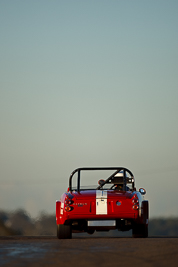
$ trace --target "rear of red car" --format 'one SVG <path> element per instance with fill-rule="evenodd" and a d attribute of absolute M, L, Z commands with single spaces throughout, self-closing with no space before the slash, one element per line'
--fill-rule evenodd
<path fill-rule="evenodd" d="M 95 190 L 70 190 L 62 195 L 60 201 L 56 201 L 56 212 L 57 234 L 58 238 L 72 238 L 72 232 L 87 232 L 91 234 L 95 231 L 106 231 L 116 229 L 123 231 L 127 231 L 133 228 L 133 237 L 147 237 L 148 233 L 148 201 L 143 201 L 142 193 L 132 190 L 125 191 L 113 190 L 99 188 Z"/>

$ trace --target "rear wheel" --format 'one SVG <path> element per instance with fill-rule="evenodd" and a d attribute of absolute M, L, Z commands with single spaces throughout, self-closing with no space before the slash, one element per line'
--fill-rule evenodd
<path fill-rule="evenodd" d="M 138 224 L 134 225 L 134 226 L 132 230 L 132 237 L 135 238 L 147 238 L 148 236 L 148 224 Z"/>
<path fill-rule="evenodd" d="M 72 234 L 71 225 L 67 225 L 59 224 L 57 226 L 57 235 L 58 239 L 70 239 L 72 238 Z"/>

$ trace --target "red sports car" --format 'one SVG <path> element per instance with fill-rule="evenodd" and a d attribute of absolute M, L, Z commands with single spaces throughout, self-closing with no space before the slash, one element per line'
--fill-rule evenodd
<path fill-rule="evenodd" d="M 135 187 L 135 180 L 131 171 L 123 167 L 96 167 L 94 168 L 78 168 L 71 173 L 69 180 L 69 187 L 66 193 L 62 194 L 61 199 L 56 201 L 56 211 L 57 237 L 60 239 L 72 238 L 72 233 L 77 232 L 85 232 L 92 234 L 96 231 L 106 231 L 114 229 L 117 229 L 121 231 L 127 231 L 132 229 L 132 237 L 148 237 L 148 222 L 149 212 L 148 201 L 143 198 L 146 192 L 145 189 L 141 188 L 137 191 Z"/>

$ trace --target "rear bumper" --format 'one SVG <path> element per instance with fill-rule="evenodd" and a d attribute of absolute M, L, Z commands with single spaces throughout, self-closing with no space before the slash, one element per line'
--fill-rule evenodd
<path fill-rule="evenodd" d="M 127 231 L 131 229 L 132 229 L 133 225 L 134 225 L 135 221 L 134 219 L 124 219 L 106 220 L 93 220 L 77 219 L 79 220 L 68 221 L 65 223 L 71 223 L 72 229 L 72 231 L 84 232 L 103 231 L 107 231 L 117 229 L 123 231 Z"/>
<path fill-rule="evenodd" d="M 75 214 L 65 213 L 65 215 L 58 217 L 56 221 L 57 224 L 63 224 L 68 223 L 73 221 L 84 220 L 88 221 L 89 220 L 114 220 L 125 219 L 132 220 L 136 221 L 139 220 L 139 215 L 138 211 L 136 211 L 131 213 L 127 212 L 123 212 L 118 214 L 106 215 L 98 215 L 80 214 Z"/>

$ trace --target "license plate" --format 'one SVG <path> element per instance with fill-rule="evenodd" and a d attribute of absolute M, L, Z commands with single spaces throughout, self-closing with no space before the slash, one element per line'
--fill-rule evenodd
<path fill-rule="evenodd" d="M 92 221 L 88 221 L 88 226 L 92 227 L 97 226 L 116 226 L 116 221 L 114 220 L 96 220 Z"/>

